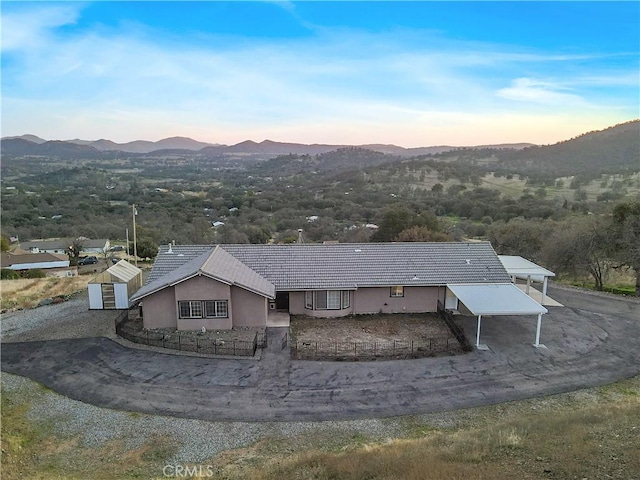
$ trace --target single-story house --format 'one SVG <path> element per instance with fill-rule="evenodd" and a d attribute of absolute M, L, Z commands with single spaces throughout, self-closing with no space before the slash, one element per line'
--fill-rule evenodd
<path fill-rule="evenodd" d="M 29 270 L 42 269 L 47 276 L 53 276 L 62 277 L 73 276 L 77 274 L 77 269 L 70 266 L 69 256 L 62 254 L 40 253 L 13 253 L 3 252 L 0 256 L 0 267 L 22 272 Z"/>
<path fill-rule="evenodd" d="M 266 326 L 269 310 L 283 310 L 289 313 L 320 317 L 339 317 L 353 314 L 434 312 L 446 306 L 455 312 L 471 314 L 541 314 L 547 311 L 514 285 L 504 266 L 489 242 L 453 242 L 431 243 L 408 242 L 404 243 L 325 244 L 181 246 L 162 246 L 146 284 L 129 299 L 131 307 L 140 304 L 145 328 L 220 329 L 242 326 Z M 490 294 L 491 306 L 480 305 L 478 298 Z M 456 286 L 464 286 L 457 293 L 463 292 L 470 305 L 456 295 Z M 486 287 L 502 285 L 498 293 Z M 469 297 L 469 290 L 478 294 Z"/>
<path fill-rule="evenodd" d="M 68 252 L 69 248 L 74 242 L 74 238 L 62 238 L 54 240 L 37 240 L 20 243 L 20 249 L 35 253 L 42 253 L 65 254 Z M 105 253 L 109 250 L 110 244 L 109 239 L 97 239 L 79 238 L 82 243 L 82 253 L 95 253 L 100 254 Z"/>

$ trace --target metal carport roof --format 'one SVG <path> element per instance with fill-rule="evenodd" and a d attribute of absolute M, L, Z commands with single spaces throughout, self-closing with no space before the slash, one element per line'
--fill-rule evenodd
<path fill-rule="evenodd" d="M 534 347 L 545 347 L 539 343 L 540 338 L 541 322 L 542 315 L 548 312 L 546 308 L 539 304 L 513 284 L 465 284 L 451 285 L 446 286 L 472 314 L 477 316 L 477 324 L 476 347 L 481 351 L 489 348 L 480 344 L 480 334 L 482 315 L 538 315 L 535 343 Z"/>
<path fill-rule="evenodd" d="M 543 314 L 549 312 L 546 308 L 542 306 L 521 290 L 515 284 L 466 284 L 462 285 L 446 285 L 449 289 L 468 309 L 474 315 L 524 315 Z"/>
<path fill-rule="evenodd" d="M 498 255 L 498 257 L 501 262 L 510 276 L 515 276 L 519 278 L 525 278 L 530 277 L 532 280 L 542 282 L 547 277 L 555 277 L 555 273 L 548 270 L 520 256 Z"/>

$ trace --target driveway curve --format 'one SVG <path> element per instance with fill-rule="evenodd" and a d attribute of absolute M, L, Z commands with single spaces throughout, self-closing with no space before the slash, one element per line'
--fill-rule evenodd
<path fill-rule="evenodd" d="M 491 349 L 457 356 L 378 362 L 325 362 L 291 361 L 280 348 L 281 329 L 270 331 L 269 343 L 260 360 L 220 359 L 182 356 L 126 347 L 106 337 L 76 338 L 30 342 L 2 342 L 1 371 L 29 377 L 68 397 L 98 406 L 122 410 L 216 421 L 318 421 L 392 416 L 442 411 L 497 403 L 597 386 L 640 374 L 640 303 L 638 299 L 620 298 L 561 287 L 551 287 L 548 293 L 566 307 L 551 307 L 543 321 L 541 342 L 548 348 L 534 349 L 536 317 L 483 317 L 481 338 Z M 475 338 L 475 318 L 463 318 L 462 324 L 470 338 Z"/>

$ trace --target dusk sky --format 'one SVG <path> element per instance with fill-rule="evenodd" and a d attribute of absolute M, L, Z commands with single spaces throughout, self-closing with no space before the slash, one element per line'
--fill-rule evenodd
<path fill-rule="evenodd" d="M 552 143 L 640 117 L 640 2 L 633 2 L 225 2 L 2 2 L 2 136 L 34 134 L 46 139 L 110 139 L 117 142 L 187 136 L 205 142 L 233 144 L 244 140 L 342 144 L 391 143 L 407 147 L 438 145 L 470 145 L 515 142 Z"/>

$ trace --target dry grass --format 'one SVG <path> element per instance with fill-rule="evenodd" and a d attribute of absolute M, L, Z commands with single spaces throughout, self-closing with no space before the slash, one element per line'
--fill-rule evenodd
<path fill-rule="evenodd" d="M 536 480 L 541 479 L 640 479 L 640 377 L 609 386 L 554 396 L 453 412 L 388 420 L 400 424 L 405 432 L 397 438 L 373 440 L 357 433 L 335 430 L 303 434 L 293 437 L 267 437 L 246 448 L 225 451 L 213 458 L 201 462 L 206 476 L 211 471 L 216 479 L 288 480 L 303 479 L 388 480 L 401 478 L 409 480 L 438 479 Z M 121 440 L 110 441 L 95 447 L 82 446 L 77 438 L 63 437 L 55 433 L 52 425 L 34 423 L 26 417 L 30 404 L 42 396 L 55 394 L 42 388 L 39 393 L 27 395 L 23 392 L 2 392 L 2 479 L 85 479 L 162 478 L 162 469 L 180 447 L 171 437 L 171 421 L 167 420 L 166 431 L 150 431 L 143 445 L 127 448 Z"/>
<path fill-rule="evenodd" d="M 92 277 L 88 276 L 79 276 L 75 277 L 65 277 L 63 278 L 51 277 L 36 279 L 0 280 L 0 287 L 1 296 L 0 301 L 0 307 L 2 311 L 23 308 L 31 308 L 37 306 L 39 302 L 43 299 L 69 295 L 78 291 L 86 289 L 88 283 Z"/>
<path fill-rule="evenodd" d="M 389 479 L 474 479 L 509 480 L 514 478 L 527 479 L 612 478 L 625 479 L 640 478 L 640 377 L 599 390 L 587 396 L 572 394 L 475 409 L 460 412 L 461 424 L 452 428 L 434 428 L 428 424 L 415 424 L 413 435 L 384 442 L 367 442 L 363 439 L 340 448 L 320 446 L 298 450 L 295 445 L 298 440 L 293 438 L 275 451 L 264 442 L 249 450 L 241 451 L 242 458 L 254 458 L 250 465 L 228 454 L 220 459 L 224 478 L 275 480 L 284 479 Z"/>

